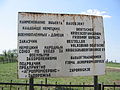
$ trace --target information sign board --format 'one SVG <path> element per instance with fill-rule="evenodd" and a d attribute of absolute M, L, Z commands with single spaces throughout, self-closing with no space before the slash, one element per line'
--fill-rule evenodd
<path fill-rule="evenodd" d="M 103 18 L 100 16 L 85 15 L 77 14 L 61 14 L 41 13 L 23 12 L 19 12 L 18 15 L 18 72 L 19 78 L 40 77 L 58 77 L 79 76 L 100 75 L 106 74 L 105 73 L 105 42 L 104 37 L 103 22 Z"/>

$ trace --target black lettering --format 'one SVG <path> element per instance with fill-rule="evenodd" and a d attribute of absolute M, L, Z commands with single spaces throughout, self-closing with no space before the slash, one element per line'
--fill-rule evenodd
<path fill-rule="evenodd" d="M 90 68 L 73 68 L 68 70 L 70 71 L 68 72 L 79 72 L 90 71 Z"/>
<path fill-rule="evenodd" d="M 84 25 L 84 22 L 66 22 L 66 25 Z"/>

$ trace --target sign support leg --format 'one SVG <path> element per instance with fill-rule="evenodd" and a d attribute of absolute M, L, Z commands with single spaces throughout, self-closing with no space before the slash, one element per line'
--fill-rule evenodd
<path fill-rule="evenodd" d="M 33 86 L 34 82 L 34 78 L 32 77 L 30 77 L 29 82 L 29 90 L 34 90 L 34 84 Z"/>
<path fill-rule="evenodd" d="M 94 76 L 94 90 L 98 90 L 98 76 Z"/>

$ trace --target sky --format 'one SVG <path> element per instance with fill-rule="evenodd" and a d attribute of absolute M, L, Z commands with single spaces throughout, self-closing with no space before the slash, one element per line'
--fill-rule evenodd
<path fill-rule="evenodd" d="M 18 12 L 34 12 L 53 13 L 58 13 L 79 14 L 87 14 L 98 15 L 103 16 L 104 20 L 104 27 L 105 37 L 106 59 L 114 61 L 120 62 L 120 26 L 119 28 L 120 22 L 120 0 L 0 0 L 0 53 L 1 53 L 5 50 L 17 49 L 17 37 L 18 19 Z"/>

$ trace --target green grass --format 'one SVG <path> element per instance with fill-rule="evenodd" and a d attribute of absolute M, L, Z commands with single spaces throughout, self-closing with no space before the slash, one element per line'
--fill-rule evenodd
<path fill-rule="evenodd" d="M 107 63 L 108 68 L 109 67 L 113 67 L 120 68 L 120 63 Z"/>
<path fill-rule="evenodd" d="M 12 79 L 13 81 L 11 82 L 23 83 L 25 83 L 27 79 L 18 79 L 17 76 L 17 63 L 7 63 L 5 64 L 0 64 L 0 82 L 10 82 Z M 57 84 L 70 84 L 70 82 L 73 84 L 84 84 L 82 83 L 89 84 L 93 84 L 93 77 L 91 76 L 87 76 L 83 77 L 85 76 L 82 76 L 78 77 L 73 77 L 57 78 L 48 78 L 48 84 L 55 84 L 57 81 Z M 120 81 L 120 72 L 106 72 L 106 74 L 102 76 L 99 76 L 99 83 L 105 82 L 103 83 L 105 84 L 113 84 L 114 82 L 118 83 L 116 82 Z M 40 84 L 42 80 L 43 83 L 45 83 L 45 78 L 37 78 L 39 79 L 34 79 L 34 80 L 36 84 Z M 112 67 L 120 67 L 120 64 L 109 64 L 111 63 L 107 64 L 107 66 Z M 17 89 L 12 89 L 15 90 Z M 4 87 L 6 87 L 5 85 Z M 6 88 L 5 90 L 7 90 Z"/>

